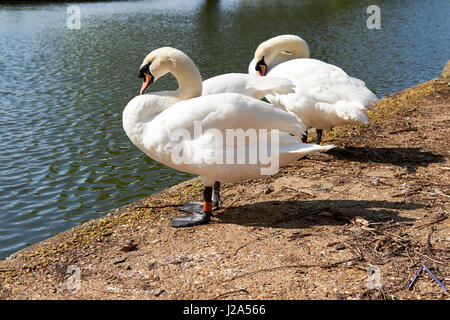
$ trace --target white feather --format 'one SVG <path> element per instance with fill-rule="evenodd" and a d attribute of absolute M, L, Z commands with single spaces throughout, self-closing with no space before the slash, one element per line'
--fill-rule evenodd
<path fill-rule="evenodd" d="M 240 73 L 229 73 L 213 77 L 203 81 L 203 89 L 202 96 L 220 93 L 240 93 L 257 99 L 261 99 L 268 94 L 286 94 L 295 92 L 295 86 L 290 80 L 286 79 L 271 77 L 270 78 Z"/>

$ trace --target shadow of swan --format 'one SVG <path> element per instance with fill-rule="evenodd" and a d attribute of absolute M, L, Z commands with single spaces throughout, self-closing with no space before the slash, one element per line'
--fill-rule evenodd
<path fill-rule="evenodd" d="M 401 166 L 407 166 L 414 170 L 418 167 L 425 167 L 432 163 L 444 162 L 444 158 L 442 155 L 438 155 L 431 152 L 422 151 L 418 148 L 394 148 L 362 147 L 357 147 L 347 146 L 343 148 L 336 148 L 329 151 L 327 153 L 339 159 L 346 160 L 364 162 L 386 163 Z"/>
<path fill-rule="evenodd" d="M 414 221 L 414 219 L 402 217 L 398 215 L 400 210 L 415 210 L 425 207 L 420 204 L 400 202 L 380 201 L 352 200 L 311 200 L 307 201 L 273 201 L 261 202 L 233 207 L 227 207 L 222 211 L 214 215 L 219 223 L 236 224 L 248 226 L 261 227 L 298 228 L 305 228 L 315 225 L 341 225 L 348 222 L 329 217 L 317 215 L 321 212 L 330 212 L 338 216 L 343 216 L 347 218 L 358 216 L 363 218 L 370 222 L 381 222 L 393 220 L 395 222 L 403 222 Z"/>

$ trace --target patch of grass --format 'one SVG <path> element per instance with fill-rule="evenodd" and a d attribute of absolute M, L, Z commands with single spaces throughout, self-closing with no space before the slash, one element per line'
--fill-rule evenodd
<path fill-rule="evenodd" d="M 371 121 L 381 120 L 393 117 L 404 111 L 406 111 L 412 107 L 419 104 L 424 103 L 432 96 L 448 91 L 448 83 L 443 79 L 434 79 L 429 81 L 390 95 L 380 100 L 375 106 L 375 111 L 370 111 L 369 116 Z"/>

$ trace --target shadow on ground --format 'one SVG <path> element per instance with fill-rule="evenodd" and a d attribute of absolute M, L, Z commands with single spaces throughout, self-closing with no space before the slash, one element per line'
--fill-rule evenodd
<path fill-rule="evenodd" d="M 347 200 L 309 200 L 307 201 L 274 201 L 262 202 L 239 206 L 226 208 L 222 211 L 216 212 L 215 217 L 219 223 L 236 224 L 247 226 L 260 227 L 299 228 L 306 228 L 315 225 L 341 225 L 349 222 L 345 218 L 360 217 L 366 219 L 369 223 L 391 221 L 396 222 L 406 222 L 415 220 L 408 218 L 398 216 L 400 210 L 416 210 L 424 207 L 424 205 L 412 203 L 383 201 Z M 318 215 L 322 212 L 332 213 L 333 217 Z M 343 217 L 345 219 L 335 219 L 336 216 Z"/>
<path fill-rule="evenodd" d="M 432 163 L 444 162 L 444 158 L 442 155 L 438 155 L 431 152 L 422 151 L 418 148 L 395 148 L 363 147 L 358 147 L 346 146 L 343 148 L 334 148 L 327 153 L 339 159 L 362 162 L 370 162 L 391 164 L 400 166 L 404 166 L 406 165 L 413 170 L 417 169 L 417 167 L 425 167 Z"/>

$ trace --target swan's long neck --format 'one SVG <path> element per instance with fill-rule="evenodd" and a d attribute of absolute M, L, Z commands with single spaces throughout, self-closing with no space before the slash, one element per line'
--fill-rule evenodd
<path fill-rule="evenodd" d="M 189 59 L 190 60 L 185 60 L 182 64 L 178 65 L 170 71 L 178 81 L 179 87 L 175 93 L 175 97 L 181 100 L 185 100 L 200 96 L 202 95 L 202 78 L 200 73 L 198 69 L 193 62 Z"/>

